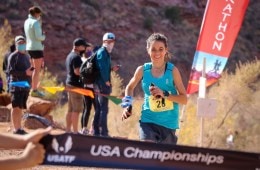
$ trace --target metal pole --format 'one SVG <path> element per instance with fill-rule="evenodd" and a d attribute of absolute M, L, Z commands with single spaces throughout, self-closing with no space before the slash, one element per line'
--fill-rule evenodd
<path fill-rule="evenodd" d="M 206 70 L 205 72 L 206 68 L 206 58 L 203 58 L 203 62 L 202 75 L 200 78 L 199 87 L 199 98 L 205 98 L 206 96 L 206 72 L 205 74 Z M 200 119 L 200 134 L 199 147 L 202 147 L 203 145 L 203 139 L 204 133 L 203 135 L 204 125 L 204 119 L 202 116 Z"/>

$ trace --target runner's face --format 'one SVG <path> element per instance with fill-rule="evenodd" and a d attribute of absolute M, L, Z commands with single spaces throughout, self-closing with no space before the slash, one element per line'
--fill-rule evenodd
<path fill-rule="evenodd" d="M 148 54 L 149 54 L 152 61 L 160 60 L 164 60 L 164 58 L 167 52 L 167 48 L 166 48 L 164 43 L 160 41 L 155 41 L 151 42 L 150 48 L 146 49 L 148 50 Z"/>

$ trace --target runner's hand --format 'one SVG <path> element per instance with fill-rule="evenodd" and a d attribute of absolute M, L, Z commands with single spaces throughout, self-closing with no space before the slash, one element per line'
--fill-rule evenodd
<path fill-rule="evenodd" d="M 132 105 L 128 105 L 130 106 L 127 106 L 124 110 L 122 114 L 122 118 L 121 116 L 122 121 L 126 119 L 132 115 Z"/>

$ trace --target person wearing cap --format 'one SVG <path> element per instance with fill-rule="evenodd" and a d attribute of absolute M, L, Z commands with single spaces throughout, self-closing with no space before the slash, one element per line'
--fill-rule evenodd
<path fill-rule="evenodd" d="M 31 57 L 32 65 L 35 69 L 32 76 L 32 90 L 30 94 L 31 96 L 38 97 L 43 97 L 44 93 L 38 90 L 38 88 L 40 77 L 40 71 L 43 64 L 43 57 L 44 57 L 43 53 L 44 47 L 42 42 L 45 40 L 46 36 L 44 32 L 42 30 L 42 23 L 41 19 L 42 11 L 40 7 L 34 6 L 30 8 L 29 9 L 29 14 L 24 24 L 24 30 L 26 37 L 27 42 L 26 47 L 26 49 Z"/>
<path fill-rule="evenodd" d="M 81 56 L 85 53 L 87 44 L 85 40 L 82 38 L 78 38 L 73 41 L 73 48 L 71 52 L 68 55 L 65 62 L 67 74 L 66 83 L 66 87 L 68 90 L 68 110 L 66 116 L 66 132 L 70 133 L 71 131 L 71 126 L 72 128 L 72 132 L 74 133 L 78 133 L 78 124 L 79 114 L 83 109 L 83 96 L 80 94 L 71 91 L 68 89 L 78 88 L 82 88 L 82 84 L 80 80 L 79 74 L 80 74 L 79 70 L 82 63 Z"/>
<path fill-rule="evenodd" d="M 110 55 L 113 49 L 115 42 L 115 36 L 113 33 L 109 32 L 103 35 L 103 42 L 102 47 L 97 50 L 97 66 L 100 72 L 94 85 L 95 85 L 95 91 L 99 91 L 99 92 L 95 97 L 95 102 L 96 108 L 93 123 L 94 135 L 97 136 L 101 136 L 108 137 L 109 133 L 107 125 L 108 103 L 108 99 L 103 95 L 110 95 L 110 94 L 112 90 L 111 82 L 111 78 L 110 74 L 112 69 L 113 70 L 115 71 L 119 68 L 117 66 L 112 68 L 111 67 L 111 59 Z"/>
<path fill-rule="evenodd" d="M 17 36 L 16 35 L 15 40 L 16 51 L 11 54 L 8 59 L 8 63 L 7 70 L 8 74 L 10 77 L 10 83 L 14 82 L 27 81 L 30 85 L 31 81 L 31 76 L 33 72 L 33 70 L 31 67 L 30 61 L 29 57 L 26 52 L 26 42 L 24 37 L 22 36 Z M 12 107 L 11 114 L 11 121 L 13 128 L 15 134 L 26 134 L 26 132 L 22 129 L 21 124 L 22 113 L 22 109 L 26 109 L 26 103 L 29 95 L 30 87 L 22 87 L 10 85 L 10 90 Z"/>

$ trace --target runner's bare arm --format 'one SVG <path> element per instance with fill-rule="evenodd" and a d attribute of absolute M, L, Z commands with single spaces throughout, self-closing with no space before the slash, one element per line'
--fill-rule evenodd
<path fill-rule="evenodd" d="M 184 104 L 184 106 L 187 102 L 187 96 L 185 88 L 183 84 L 181 76 L 179 70 L 178 71 L 177 67 L 174 67 L 173 71 L 172 72 L 174 79 L 174 83 L 176 87 L 178 94 L 176 95 L 169 95 L 168 100 L 173 101 L 177 103 Z"/>
<path fill-rule="evenodd" d="M 175 95 L 170 94 L 167 98 L 169 100 L 177 103 L 184 104 L 184 106 L 187 102 L 187 96 L 185 88 L 182 81 L 180 73 L 177 67 L 173 67 L 175 68 L 172 71 L 172 75 L 174 79 L 175 80 L 173 80 L 178 93 L 179 94 Z M 161 92 L 162 94 L 164 93 L 162 92 Z"/>

